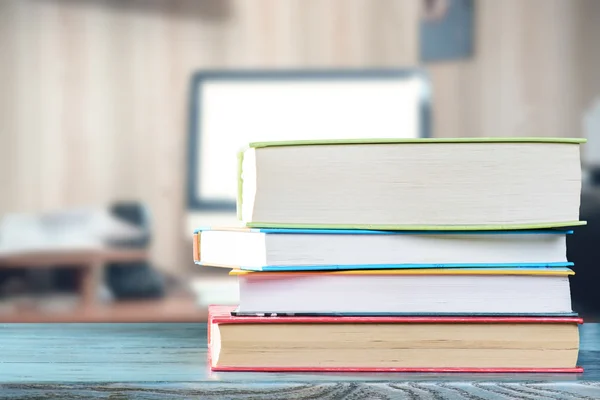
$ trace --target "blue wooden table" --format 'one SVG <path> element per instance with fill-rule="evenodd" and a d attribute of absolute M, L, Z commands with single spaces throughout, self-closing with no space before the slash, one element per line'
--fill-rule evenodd
<path fill-rule="evenodd" d="M 586 371 L 581 375 L 558 374 L 332 374 L 211 373 L 206 366 L 206 324 L 0 324 L 0 398 L 59 399 L 98 398 L 125 399 L 200 398 L 204 399 L 233 398 L 314 399 L 318 398 L 371 399 L 460 398 L 475 399 L 509 398 L 532 399 L 600 399 L 600 324 L 583 324 L 581 331 L 581 349 L 579 363 Z"/>

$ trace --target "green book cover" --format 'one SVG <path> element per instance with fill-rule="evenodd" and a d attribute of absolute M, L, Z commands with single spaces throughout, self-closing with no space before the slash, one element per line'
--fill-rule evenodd
<path fill-rule="evenodd" d="M 505 230 L 549 229 L 556 228 L 586 225 L 586 221 L 563 221 L 554 223 L 526 224 L 494 225 L 404 225 L 382 224 L 310 224 L 255 222 L 247 223 L 246 226 L 252 228 L 279 228 L 302 229 L 352 229 L 410 231 L 482 231 Z"/>
<path fill-rule="evenodd" d="M 429 143 L 433 144 L 454 143 L 463 143 L 467 144 L 472 143 L 548 143 L 571 144 L 578 144 L 585 143 L 587 139 L 579 138 L 555 138 L 533 137 L 480 137 L 478 138 L 389 138 L 357 139 L 339 139 L 305 140 L 275 141 L 255 142 L 251 142 L 248 147 L 255 148 L 290 146 L 315 145 L 340 145 L 363 144 L 424 144 Z"/>

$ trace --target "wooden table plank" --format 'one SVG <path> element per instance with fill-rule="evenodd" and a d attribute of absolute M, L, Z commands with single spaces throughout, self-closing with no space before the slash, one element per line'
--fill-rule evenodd
<path fill-rule="evenodd" d="M 30 252 L 10 254 L 0 254 L 0 267 L 18 267 L 39 268 L 54 267 L 58 265 L 63 266 L 71 266 L 75 267 L 86 266 L 90 264 L 102 265 L 102 263 L 115 262 L 142 261 L 148 259 L 149 255 L 146 250 L 141 249 L 114 248 L 116 249 L 106 248 L 108 249 L 90 250 L 64 250 L 37 252 Z"/>
<path fill-rule="evenodd" d="M 183 295 L 172 294 L 164 298 L 154 299 L 119 301 L 103 304 L 97 304 L 91 307 L 84 307 L 63 311 L 22 310 L 6 313 L 0 313 L 0 324 L 13 323 L 102 323 L 117 322 L 128 323 L 203 322 L 207 320 L 207 309 L 197 304 L 197 299 L 192 295 Z"/>
<path fill-rule="evenodd" d="M 334 374 L 301 373 L 293 374 L 269 373 L 210 373 L 206 363 L 206 327 L 204 323 L 132 324 L 0 324 L 0 388 L 3 398 L 104 398 L 118 394 L 119 398 L 145 399 L 199 397 L 208 399 L 219 398 L 278 398 L 295 399 L 318 398 L 456 398 L 487 399 L 502 397 L 532 399 L 600 399 L 600 324 L 583 324 L 581 331 L 581 349 L 579 364 L 585 368 L 584 374 L 391 374 L 374 373 Z"/>

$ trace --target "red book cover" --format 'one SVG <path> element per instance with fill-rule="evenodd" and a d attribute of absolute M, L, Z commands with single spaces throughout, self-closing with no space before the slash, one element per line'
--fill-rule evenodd
<path fill-rule="evenodd" d="M 503 317 L 484 317 L 480 316 L 466 317 L 458 317 L 406 316 L 398 317 L 394 316 L 384 317 L 284 317 L 232 316 L 231 312 L 235 310 L 236 306 L 229 306 L 209 305 L 207 338 L 208 342 L 208 361 L 213 371 L 229 371 L 278 372 L 423 372 L 446 373 L 450 372 L 471 373 L 582 373 L 584 369 L 580 367 L 572 368 L 353 368 L 328 368 L 318 367 L 314 368 L 306 367 L 270 367 L 266 368 L 217 366 L 212 368 L 211 361 L 211 324 L 241 324 L 250 323 L 254 324 L 303 323 L 322 323 L 326 324 L 335 323 L 432 323 L 438 324 L 443 323 L 481 323 L 485 324 L 502 323 L 571 323 L 582 324 L 583 320 L 578 317 L 529 317 L 525 316 Z"/>

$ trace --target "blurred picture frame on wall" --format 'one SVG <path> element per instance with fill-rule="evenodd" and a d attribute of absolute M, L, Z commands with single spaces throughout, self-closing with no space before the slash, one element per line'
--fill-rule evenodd
<path fill-rule="evenodd" d="M 421 0 L 421 17 L 419 27 L 419 49 L 421 62 L 430 63 L 462 60 L 472 58 L 474 51 L 475 19 L 475 5 L 473 0 Z"/>
<path fill-rule="evenodd" d="M 187 206 L 190 211 L 223 212 L 234 212 L 237 189 L 237 154 L 247 143 L 262 141 L 381 138 L 415 138 L 431 136 L 431 90 L 428 76 L 423 70 L 416 68 L 390 69 L 290 70 L 200 70 L 191 77 L 189 92 L 189 130 L 187 147 Z"/>

